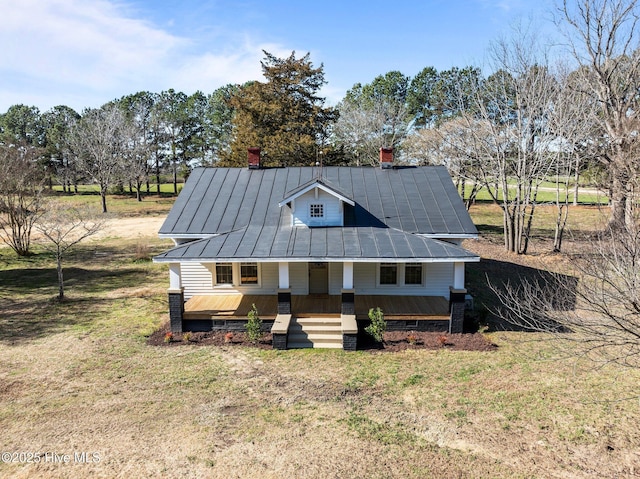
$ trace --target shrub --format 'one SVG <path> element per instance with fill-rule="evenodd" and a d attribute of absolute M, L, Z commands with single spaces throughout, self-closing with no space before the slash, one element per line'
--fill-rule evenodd
<path fill-rule="evenodd" d="M 151 260 L 151 254 L 149 245 L 144 243 L 137 243 L 135 247 L 134 258 L 134 262 L 145 262 Z"/>
<path fill-rule="evenodd" d="M 438 337 L 438 341 L 441 347 L 442 347 L 446 346 L 447 342 L 448 339 L 446 335 L 441 335 L 439 336 Z"/>
<path fill-rule="evenodd" d="M 234 335 L 233 332 L 227 332 L 224 337 L 224 342 L 227 343 L 231 343 L 233 339 Z"/>
<path fill-rule="evenodd" d="M 192 333 L 190 332 L 185 332 L 182 336 L 183 341 L 186 342 L 190 342 L 192 339 Z"/>
<path fill-rule="evenodd" d="M 410 345 L 415 345 L 417 342 L 417 335 L 413 332 L 412 332 L 408 334 L 407 339 L 407 340 Z"/>
<path fill-rule="evenodd" d="M 248 320 L 246 326 L 247 333 L 248 337 L 251 342 L 257 342 L 262 336 L 262 322 L 258 315 L 258 311 L 254 303 L 251 309 L 248 314 Z"/>
<path fill-rule="evenodd" d="M 378 307 L 374 309 L 371 308 L 368 314 L 371 324 L 365 328 L 365 331 L 374 338 L 375 341 L 379 343 L 383 341 L 383 336 L 386 329 L 386 322 L 384 319 L 384 315 L 381 309 Z"/>
<path fill-rule="evenodd" d="M 169 343 L 173 341 L 174 336 L 172 332 L 167 332 L 164 337 L 164 341 L 165 343 Z"/>

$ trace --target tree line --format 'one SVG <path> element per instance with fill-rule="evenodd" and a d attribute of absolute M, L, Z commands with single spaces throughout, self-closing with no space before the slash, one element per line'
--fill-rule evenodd
<path fill-rule="evenodd" d="M 585 0 L 561 3 L 559 24 L 567 33 L 569 48 L 565 57 L 551 61 L 551 49 L 538 42 L 534 33 L 522 27 L 509 39 L 494 42 L 489 53 L 489 76 L 470 66 L 439 71 L 429 65 L 412 78 L 396 70 L 379 75 L 367 84 L 356 83 L 334 108 L 319 93 L 325 82 L 323 65 L 314 66 L 309 56 L 279 58 L 267 52 L 261 63 L 264 81 L 253 81 L 240 85 L 226 85 L 208 94 L 198 91 L 190 96 L 170 89 L 159 93 L 138 92 L 81 113 L 62 105 L 42 113 L 35 107 L 15 104 L 0 116 L 0 139 L 4 152 L 26 148 L 50 187 L 56 181 L 67 191 L 77 191 L 78 183 L 98 184 L 105 213 L 107 192 L 116 188 L 130 188 L 141 199 L 142 193 L 160 192 L 161 175 L 171 175 L 175 194 L 180 180 L 195 166 L 245 166 L 247 147 L 261 147 L 264 166 L 333 165 L 376 165 L 380 147 L 393 147 L 398 163 L 446 165 L 470 206 L 481 187 L 503 208 L 505 249 L 526 254 L 541 185 L 550 180 L 555 183 L 557 215 L 554 249 L 561 250 L 571 192 L 576 202 L 580 174 L 587 169 L 598 172 L 609 197 L 612 209 L 611 226 L 619 228 L 632 225 L 635 219 L 638 135 L 637 122 L 640 76 L 640 53 L 636 29 L 637 1 L 627 0 Z"/>

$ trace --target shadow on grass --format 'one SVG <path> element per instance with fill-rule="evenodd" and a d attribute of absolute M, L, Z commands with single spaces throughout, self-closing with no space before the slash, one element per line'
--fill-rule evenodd
<path fill-rule="evenodd" d="M 494 314 L 502 305 L 499 295 L 491 288 L 490 284 L 500 293 L 504 293 L 508 287 L 512 289 L 519 289 L 525 282 L 539 284 L 548 296 L 547 300 L 552 303 L 557 311 L 573 310 L 576 306 L 576 290 L 578 286 L 578 278 L 574 276 L 549 272 L 545 270 L 503 261 L 483 258 L 479 263 L 467 263 L 466 270 L 467 290 L 474 298 L 476 311 L 479 316 L 483 316 L 480 321 L 487 324 L 491 330 L 524 331 L 527 330 L 503 320 Z"/>
<path fill-rule="evenodd" d="M 108 314 L 114 301 L 119 299 L 119 295 L 104 297 L 114 290 L 144 286 L 149 281 L 149 272 L 141 268 L 97 269 L 87 269 L 72 267 L 64 269 L 66 299 L 61 302 L 57 300 L 58 287 L 56 268 L 18 268 L 0 271 L 0 343 L 13 344 L 46 336 L 70 327 L 87 326 L 101 315 Z"/>

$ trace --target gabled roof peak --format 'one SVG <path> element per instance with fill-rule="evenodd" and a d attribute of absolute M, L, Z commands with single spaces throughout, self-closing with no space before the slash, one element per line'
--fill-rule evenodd
<path fill-rule="evenodd" d="M 315 188 L 318 188 L 336 197 L 342 201 L 353 206 L 355 205 L 354 200 L 348 196 L 338 188 L 323 177 L 316 177 L 285 193 L 285 197 L 279 202 L 279 206 L 281 207 Z"/>

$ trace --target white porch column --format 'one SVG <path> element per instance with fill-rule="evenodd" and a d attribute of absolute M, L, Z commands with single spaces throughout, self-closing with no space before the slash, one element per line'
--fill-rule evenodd
<path fill-rule="evenodd" d="M 290 289 L 289 268 L 289 262 L 279 262 L 279 289 Z"/>
<path fill-rule="evenodd" d="M 169 273 L 170 285 L 168 289 L 177 291 L 182 289 L 181 280 L 181 272 L 180 263 L 169 263 Z"/>
<path fill-rule="evenodd" d="M 354 288 L 353 273 L 353 262 L 346 262 L 346 260 L 343 264 L 343 284 L 342 289 L 346 290 L 350 290 Z"/>
<path fill-rule="evenodd" d="M 454 265 L 454 281 L 453 288 L 459 290 L 464 289 L 465 279 L 465 262 L 455 262 Z"/>

